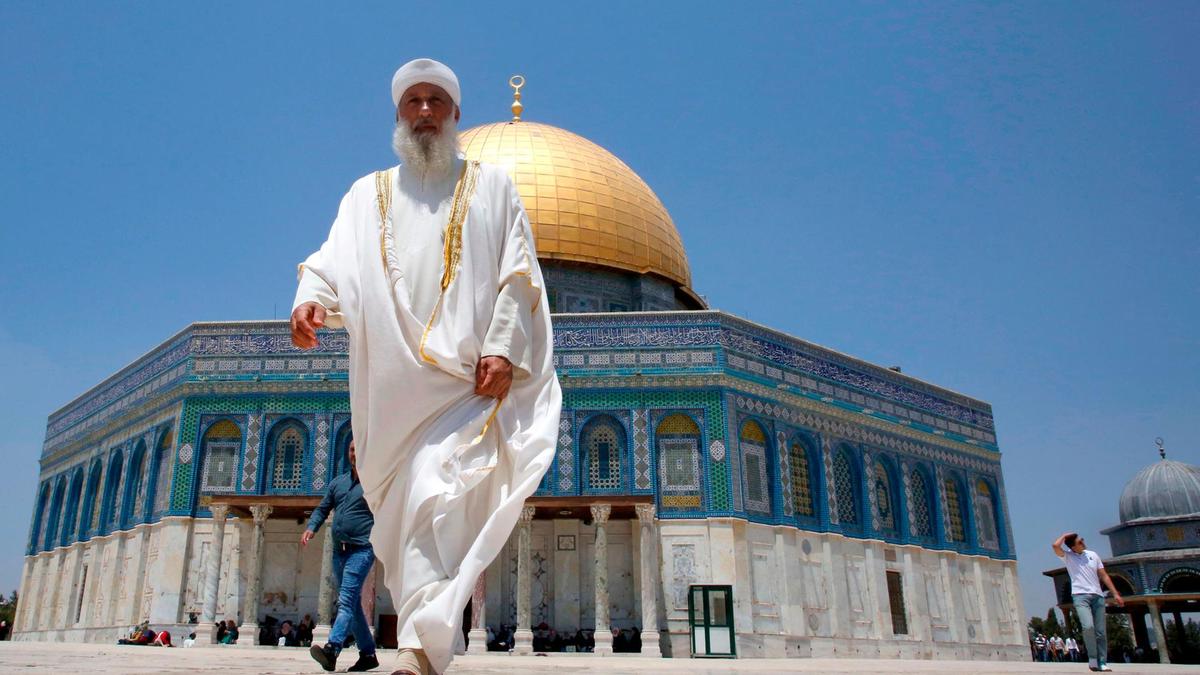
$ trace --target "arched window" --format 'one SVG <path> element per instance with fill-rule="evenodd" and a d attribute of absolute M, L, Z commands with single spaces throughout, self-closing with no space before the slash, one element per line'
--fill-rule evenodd
<path fill-rule="evenodd" d="M 622 461 L 626 451 L 626 436 L 623 426 L 615 419 L 608 415 L 601 415 L 592 418 L 584 427 L 580 436 L 580 444 L 584 454 L 584 464 L 586 471 L 584 478 L 584 490 L 614 490 L 622 487 Z"/>
<path fill-rule="evenodd" d="M 975 508 L 978 538 L 981 547 L 995 550 L 999 548 L 999 542 L 992 490 L 987 482 L 979 478 L 976 482 Z"/>
<path fill-rule="evenodd" d="M 29 548 L 30 552 L 36 552 L 42 539 L 42 535 L 47 517 L 46 511 L 48 504 L 50 492 L 50 486 L 48 481 L 41 486 L 34 517 L 34 523 L 30 539 Z"/>
<path fill-rule="evenodd" d="M 100 533 L 105 534 L 109 533 L 117 522 L 117 509 L 119 505 L 119 489 L 124 467 L 124 453 L 120 450 L 116 450 L 110 458 L 105 482 L 103 503 L 101 513 Z"/>
<path fill-rule="evenodd" d="M 65 517 L 59 543 L 61 545 L 66 545 L 75 540 L 77 520 L 79 513 L 83 484 L 83 468 L 77 468 L 73 475 L 67 497 Z"/>
<path fill-rule="evenodd" d="M 873 467 L 872 488 L 874 496 L 874 504 L 880 532 L 895 536 L 899 534 L 897 510 L 894 497 L 895 496 L 889 471 L 882 461 L 875 461 Z"/>
<path fill-rule="evenodd" d="M 742 455 L 743 469 L 743 486 L 745 495 L 746 511 L 766 515 L 772 515 L 770 467 L 767 457 L 767 437 L 763 428 L 757 421 L 747 420 L 742 424 L 739 435 L 739 444 Z"/>
<path fill-rule="evenodd" d="M 153 492 L 148 501 L 148 510 L 153 515 L 161 514 L 169 508 L 171 496 L 171 489 L 173 473 L 173 434 L 169 430 L 162 434 L 155 452 L 154 467 L 154 476 L 151 483 Z"/>
<path fill-rule="evenodd" d="M 1160 581 L 1161 593 L 1186 593 L 1191 594 L 1200 593 L 1200 571 L 1190 568 L 1176 568 L 1163 575 Z M 1118 575 L 1112 575 L 1115 583 Z M 1125 593 L 1125 591 L 1119 588 L 1120 592 Z"/>
<path fill-rule="evenodd" d="M 808 452 L 805 446 L 798 440 L 793 440 L 789 449 L 789 464 L 791 477 L 793 510 L 797 516 L 814 516 L 815 514 L 812 486 L 816 484 L 810 472 L 810 465 Z"/>
<path fill-rule="evenodd" d="M 83 516 L 79 525 L 79 539 L 85 539 L 89 533 L 95 531 L 98 526 L 98 522 L 102 492 L 103 462 L 99 459 L 95 459 L 92 463 L 89 473 L 88 481 L 84 501 Z"/>
<path fill-rule="evenodd" d="M 131 457 L 128 477 L 123 502 L 123 509 L 120 521 L 122 529 L 126 528 L 132 523 L 137 522 L 138 510 L 138 505 L 145 476 L 144 472 L 146 467 L 145 459 L 146 451 L 145 441 L 139 441 Z"/>
<path fill-rule="evenodd" d="M 658 454 L 660 505 L 663 510 L 693 511 L 701 508 L 699 450 L 701 435 L 700 428 L 690 416 L 682 413 L 674 413 L 662 418 L 655 430 L 655 441 Z"/>
<path fill-rule="evenodd" d="M 833 463 L 835 496 L 839 523 L 843 525 L 857 525 L 859 521 L 860 506 L 858 473 L 851 459 L 847 450 L 843 448 L 838 451 Z"/>
<path fill-rule="evenodd" d="M 958 483 L 954 478 L 948 477 L 944 479 L 945 502 L 946 512 L 949 527 L 946 536 L 947 541 L 955 543 L 966 542 L 964 524 L 965 516 L 958 488 Z"/>
<path fill-rule="evenodd" d="M 240 428 L 232 421 L 227 419 L 218 421 L 210 426 L 204 437 L 204 464 L 201 483 L 201 493 L 214 493 L 233 492 L 236 487 L 236 479 L 237 459 L 241 449 L 242 437 Z"/>
<path fill-rule="evenodd" d="M 353 438 L 352 423 L 348 421 L 343 424 L 337 433 L 334 446 L 333 463 L 333 467 L 330 475 L 333 477 L 349 472 L 351 468 L 349 460 L 349 447 Z"/>
<path fill-rule="evenodd" d="M 920 469 L 914 468 L 910 473 L 910 489 L 912 497 L 909 504 L 909 511 L 912 535 L 916 537 L 932 538 L 934 534 L 931 505 L 932 501 L 929 487 L 924 474 Z"/>
<path fill-rule="evenodd" d="M 57 544 L 56 538 L 59 531 L 59 524 L 62 513 L 66 484 L 64 479 L 60 477 L 58 480 L 51 499 L 49 517 L 46 529 L 46 535 L 43 541 L 43 549 L 48 550 L 54 548 Z"/>
<path fill-rule="evenodd" d="M 291 421 L 283 423 L 274 434 L 274 439 L 269 467 L 269 486 L 274 491 L 296 491 L 301 488 L 305 451 L 307 444 L 307 430 L 298 423 Z"/>

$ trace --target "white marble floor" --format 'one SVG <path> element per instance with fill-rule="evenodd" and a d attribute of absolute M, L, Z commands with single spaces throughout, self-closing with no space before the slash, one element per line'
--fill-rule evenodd
<path fill-rule="evenodd" d="M 559 655 L 551 657 L 493 655 L 459 657 L 446 675 L 474 674 L 549 673 L 639 675 L 643 673 L 670 673 L 696 675 L 727 673 L 883 673 L 934 674 L 1087 673 L 1086 664 L 1060 664 L 941 661 L 898 661 L 838 659 L 790 659 L 700 660 L 651 659 L 623 656 L 604 657 Z M 129 675 L 194 675 L 200 673 L 219 673 L 223 675 L 283 675 L 324 673 L 303 649 L 217 647 L 181 649 L 52 643 L 0 642 L 0 673 L 7 675 L 42 672 Z M 1196 666 L 1115 665 L 1114 672 L 1129 675 L 1141 675 L 1200 672 Z M 355 662 L 356 654 L 348 651 L 340 664 L 339 672 Z M 377 673 L 390 674 L 390 654 L 381 655 L 387 658 Z"/>

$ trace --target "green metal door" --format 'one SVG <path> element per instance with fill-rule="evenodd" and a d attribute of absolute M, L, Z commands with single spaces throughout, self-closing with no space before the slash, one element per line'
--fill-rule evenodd
<path fill-rule="evenodd" d="M 736 649 L 734 635 L 732 587 L 728 585 L 692 585 L 689 590 L 688 603 L 689 624 L 691 633 L 692 657 L 736 658 Z"/>

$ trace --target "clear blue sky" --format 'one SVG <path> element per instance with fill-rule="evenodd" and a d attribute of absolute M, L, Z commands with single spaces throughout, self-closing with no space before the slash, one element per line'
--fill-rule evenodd
<path fill-rule="evenodd" d="M 0 590 L 17 587 L 47 414 L 194 320 L 269 319 L 290 307 L 296 263 L 320 242 L 342 194 L 355 178 L 391 163 L 389 81 L 394 67 L 415 56 L 439 57 L 457 70 L 464 88 L 463 127 L 507 118 L 510 74 L 525 74 L 526 118 L 566 127 L 609 148 L 643 176 L 669 208 L 688 248 L 695 286 L 713 306 L 989 401 L 994 406 L 1028 612 L 1043 615 L 1053 596 L 1040 571 L 1055 564 L 1047 544 L 1064 529 L 1080 529 L 1109 553 L 1098 529 L 1116 523 L 1116 498 L 1127 479 L 1156 457 L 1152 439 L 1163 435 L 1173 458 L 1200 464 L 1200 49 L 1200 3 L 774 3 L 740 8 L 706 3 L 422 3 L 389 2 L 321 12 L 328 4 L 27 2 L 0 3 L 0 281 L 5 308 L 0 338 L 4 378 L 0 442 Z"/>

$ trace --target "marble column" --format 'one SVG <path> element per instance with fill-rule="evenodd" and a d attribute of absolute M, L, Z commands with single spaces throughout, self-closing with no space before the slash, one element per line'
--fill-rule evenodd
<path fill-rule="evenodd" d="M 1134 636 L 1135 646 L 1142 649 L 1144 653 L 1148 654 L 1150 650 L 1150 646 L 1148 634 L 1146 626 L 1146 611 L 1130 611 L 1130 618 Z"/>
<path fill-rule="evenodd" d="M 334 546 L 333 541 L 332 528 L 328 527 L 323 536 L 322 557 L 318 601 L 317 622 L 313 632 L 313 644 L 321 644 L 327 642 L 332 628 L 334 601 L 333 553 Z"/>
<path fill-rule="evenodd" d="M 248 565 L 246 590 L 242 624 L 239 628 L 239 639 L 237 643 L 241 646 L 252 647 L 258 642 L 258 626 L 257 621 L 262 590 L 262 578 L 265 532 L 265 525 L 272 511 L 272 506 L 268 504 L 254 504 L 250 506 L 253 522 Z"/>
<path fill-rule="evenodd" d="M 657 590 L 658 567 L 657 542 L 654 531 L 656 511 L 655 505 L 651 504 L 637 504 L 635 508 L 640 526 L 640 580 L 642 625 L 640 638 L 641 642 L 641 654 L 660 659 L 662 655 L 658 625 Z"/>
<path fill-rule="evenodd" d="M 613 639 L 610 627 L 608 580 L 607 524 L 611 511 L 611 504 L 592 504 L 590 508 L 595 528 L 594 557 L 595 612 L 594 653 L 601 656 L 612 654 Z"/>
<path fill-rule="evenodd" d="M 1165 633 L 1160 611 L 1157 602 L 1149 600 L 1148 605 L 1152 621 L 1152 624 L 1158 649 L 1159 662 L 1165 664 L 1169 664 L 1170 662 Z"/>
<path fill-rule="evenodd" d="M 536 509 L 531 506 L 523 506 L 518 527 L 518 556 L 517 579 L 517 626 L 514 636 L 514 651 L 518 654 L 527 654 L 532 653 L 531 606 L 532 581 L 531 556 L 531 524 Z"/>
<path fill-rule="evenodd" d="M 209 549 L 206 561 L 203 589 L 203 601 L 200 622 L 201 629 L 197 631 L 197 644 L 212 644 L 216 642 L 216 629 L 215 625 L 224 537 L 228 506 L 215 504 L 210 507 L 212 518 L 212 530 Z"/>
<path fill-rule="evenodd" d="M 468 654 L 482 654 L 487 652 L 487 641 L 485 604 L 486 600 L 486 570 L 477 579 L 471 600 L 471 622 L 468 637 Z"/>

